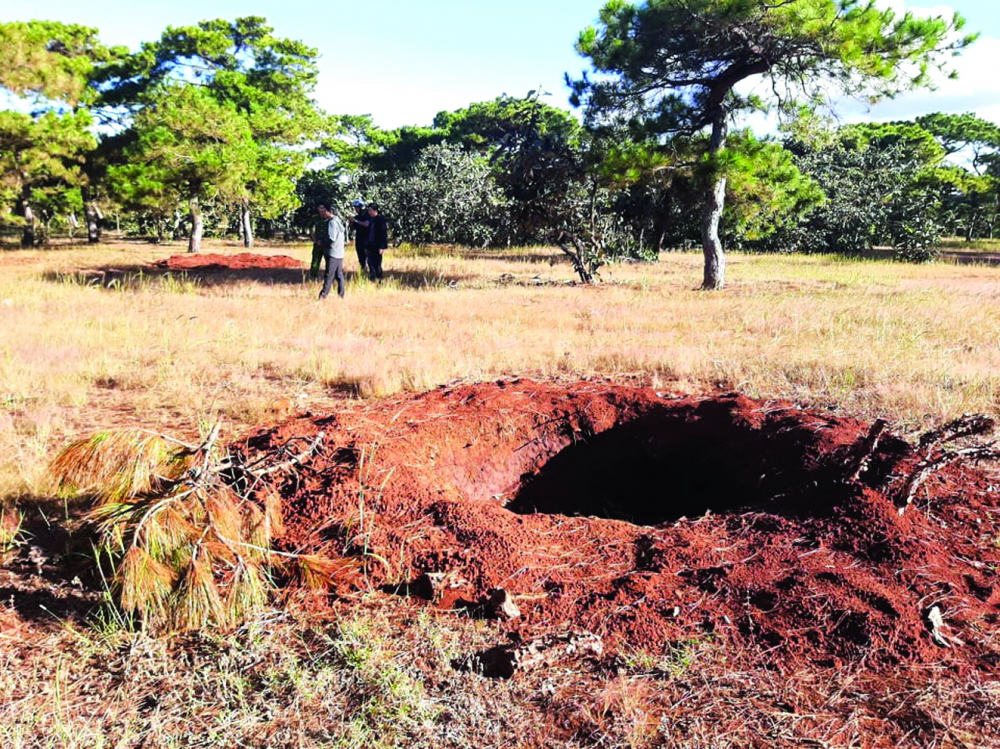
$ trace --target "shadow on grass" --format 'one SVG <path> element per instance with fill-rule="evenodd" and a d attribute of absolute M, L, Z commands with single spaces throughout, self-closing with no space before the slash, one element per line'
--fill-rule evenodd
<path fill-rule="evenodd" d="M 0 600 L 26 621 L 54 624 L 67 620 L 83 621 L 104 600 L 103 583 L 94 560 L 92 537 L 82 519 L 83 511 L 66 507 L 61 501 L 45 498 L 19 501 L 23 517 L 19 542 L 0 567 Z"/>
<path fill-rule="evenodd" d="M 457 275 L 440 273 L 428 271 L 399 270 L 385 269 L 384 274 L 384 283 L 411 289 L 429 289 L 456 288 L 460 283 L 478 279 L 473 275 L 469 274 Z"/>
<path fill-rule="evenodd" d="M 1000 266 L 1000 253 L 994 252 L 981 252 L 969 251 L 965 252 L 950 250 L 940 252 L 939 259 L 962 265 L 971 265 Z"/>
<path fill-rule="evenodd" d="M 68 283 L 112 290 L 132 290 L 144 288 L 151 284 L 163 284 L 171 282 L 179 284 L 190 283 L 199 286 L 210 286 L 229 285 L 247 281 L 268 284 L 303 284 L 309 271 L 297 268 L 259 268 L 233 269 L 214 267 L 195 269 L 175 270 L 135 264 L 103 267 L 66 272 L 48 271 L 43 274 L 43 279 L 50 282 L 64 284 Z"/>
<path fill-rule="evenodd" d="M 984 250 L 962 250 L 949 247 L 943 247 L 934 258 L 939 261 L 960 265 L 1000 266 L 1000 251 Z M 858 254 L 858 256 L 866 259 L 889 260 L 904 262 L 891 248 L 874 248 Z"/>
<path fill-rule="evenodd" d="M 462 257 L 466 259 L 499 261 L 505 263 L 520 262 L 534 264 L 547 264 L 552 266 L 560 264 L 569 264 L 569 259 L 561 253 L 548 253 L 534 252 L 530 253 L 495 251 L 475 250 L 462 253 Z"/>
<path fill-rule="evenodd" d="M 179 290 L 192 290 L 188 287 L 215 287 L 250 282 L 268 285 L 295 285 L 317 287 L 322 281 L 322 271 L 318 280 L 310 280 L 308 268 L 246 268 L 236 269 L 217 266 L 191 269 L 175 270 L 136 264 L 103 267 L 66 272 L 48 271 L 42 274 L 43 279 L 52 283 L 81 285 L 112 290 L 137 290 L 153 286 L 166 287 L 177 286 Z M 471 275 L 444 275 L 430 272 L 386 270 L 384 281 L 387 285 L 420 290 L 425 289 L 454 288 L 461 282 L 473 279 Z M 358 271 L 347 271 L 347 279 L 361 281 Z"/>

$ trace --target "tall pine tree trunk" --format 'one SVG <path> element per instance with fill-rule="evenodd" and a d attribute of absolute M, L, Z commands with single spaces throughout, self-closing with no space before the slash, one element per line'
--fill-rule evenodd
<path fill-rule="evenodd" d="M 659 204 L 653 220 L 653 234 L 651 240 L 652 246 L 657 253 L 662 252 L 665 238 L 671 221 L 672 201 L 672 197 L 669 188 L 664 191 L 658 202 Z"/>
<path fill-rule="evenodd" d="M 250 206 L 248 201 L 243 201 L 241 205 L 241 214 L 240 218 L 241 224 L 241 231 L 243 239 L 243 245 L 247 248 L 252 248 L 254 240 L 251 218 Z"/>
<path fill-rule="evenodd" d="M 36 241 L 36 219 L 32 208 L 28 202 L 27 196 L 22 196 L 20 203 L 20 213 L 24 221 L 21 239 L 21 246 L 26 248 L 34 245 Z"/>
<path fill-rule="evenodd" d="M 190 209 L 191 227 L 189 236 L 188 253 L 196 253 L 200 252 L 203 232 L 203 222 L 199 199 L 196 197 L 190 200 L 189 205 Z"/>
<path fill-rule="evenodd" d="M 706 179 L 701 220 L 703 253 L 705 263 L 702 290 L 717 290 L 725 287 L 725 256 L 719 233 L 719 227 L 724 206 L 726 182 L 726 178 L 715 165 L 713 172 Z M 713 158 L 725 146 L 727 131 L 726 111 L 719 106 L 714 113 L 709 153 Z"/>
<path fill-rule="evenodd" d="M 87 203 L 85 206 L 85 219 L 87 230 L 87 235 L 88 243 L 95 244 L 101 242 L 101 227 L 100 222 L 101 216 L 97 206 L 92 203 Z"/>
<path fill-rule="evenodd" d="M 966 222 L 965 241 L 968 242 L 972 242 L 976 234 L 975 230 L 978 217 L 978 210 L 974 209 Z"/>
<path fill-rule="evenodd" d="M 84 206 L 84 215 L 87 232 L 88 243 L 92 244 L 99 243 L 101 239 L 101 223 L 102 216 L 100 210 L 92 198 L 90 190 L 85 187 L 81 189 Z"/>

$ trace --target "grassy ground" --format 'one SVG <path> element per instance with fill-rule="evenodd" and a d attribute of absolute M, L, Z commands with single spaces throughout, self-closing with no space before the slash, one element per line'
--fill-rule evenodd
<path fill-rule="evenodd" d="M 454 379 L 486 379 L 513 374 L 539 377 L 608 375 L 684 390 L 737 389 L 759 397 L 786 397 L 867 416 L 884 415 L 906 426 L 925 425 L 967 411 L 997 412 L 1000 389 L 1000 269 L 937 264 L 922 266 L 821 257 L 733 256 L 729 268 L 730 288 L 722 294 L 699 294 L 700 255 L 671 253 L 654 265 L 616 265 L 605 270 L 605 286 L 573 287 L 570 267 L 548 249 L 498 253 L 392 252 L 386 261 L 390 277 L 382 288 L 353 279 L 345 300 L 315 301 L 316 290 L 296 270 L 214 283 L 190 275 L 111 277 L 103 282 L 79 271 L 110 266 L 135 270 L 182 248 L 121 244 L 107 247 L 0 253 L 0 496 L 40 493 L 44 457 L 74 434 L 101 426 L 135 423 L 192 433 L 200 423 L 222 414 L 233 432 L 291 407 L 318 407 L 336 398 L 377 396 L 405 389 L 430 388 Z M 306 247 L 270 249 L 306 259 Z"/>
<path fill-rule="evenodd" d="M 949 237 L 941 240 L 940 247 L 942 251 L 996 253 L 1000 253 L 1000 239 L 993 239 L 981 238 L 968 241 L 961 237 Z"/>
<path fill-rule="evenodd" d="M 189 435 L 221 415 L 230 435 L 296 410 L 334 408 L 344 398 L 365 398 L 467 378 L 608 376 L 685 392 L 719 388 L 892 419 L 902 430 L 922 428 L 968 411 L 1000 412 L 1000 268 L 844 260 L 831 257 L 731 256 L 726 292 L 699 293 L 700 254 L 669 254 L 653 265 L 611 265 L 597 288 L 574 286 L 571 267 L 548 248 L 498 252 L 399 250 L 386 256 L 387 281 L 380 287 L 352 278 L 346 299 L 315 300 L 317 289 L 294 270 L 209 278 L 149 273 L 146 264 L 184 248 L 115 242 L 104 247 L 0 252 L 0 505 L 19 499 L 31 530 L 60 524 L 68 509 L 54 503 L 44 469 L 47 458 L 73 436 L 104 426 L 145 426 Z M 233 746 L 862 746 L 873 729 L 924 746 L 990 746 L 990 740 L 964 730 L 969 715 L 1000 714 L 998 686 L 936 674 L 904 676 L 896 687 L 866 684 L 860 674 L 754 674 L 755 690 L 719 642 L 693 642 L 654 661 L 626 656 L 614 673 L 544 672 L 508 684 L 452 670 L 449 659 L 496 641 L 487 624 L 430 617 L 363 598 L 345 606 L 337 623 L 314 623 L 306 613 L 273 613 L 229 636 L 150 641 L 107 614 L 99 626 L 66 623 L 58 602 L 73 598 L 78 584 L 42 576 L 34 618 L 0 610 L 0 746 Z M 306 245 L 261 248 L 307 260 Z M 0 579 L 0 598 L 17 592 Z M 807 735 L 820 743 L 794 743 Z M 237 251 L 220 244 L 206 250 Z"/>
<path fill-rule="evenodd" d="M 377 603 L 363 600 L 341 606 L 333 623 L 274 611 L 228 636 L 203 635 L 155 640 L 138 635 L 65 626 L 44 635 L 0 629 L 0 651 L 5 677 L 0 683 L 0 743 L 7 749 L 125 747 L 231 747 L 375 749 L 460 747 L 464 749 L 612 748 L 743 749 L 750 747 L 997 747 L 1000 718 L 1000 687 L 973 675 L 962 678 L 932 669 L 904 671 L 891 680 L 870 678 L 860 670 L 771 671 L 743 664 L 723 643 L 707 639 L 678 644 L 659 656 L 624 654 L 600 669 L 572 663 L 525 672 L 510 680 L 488 679 L 452 668 L 452 660 L 498 640 L 487 624 L 420 612 L 382 596 Z"/>

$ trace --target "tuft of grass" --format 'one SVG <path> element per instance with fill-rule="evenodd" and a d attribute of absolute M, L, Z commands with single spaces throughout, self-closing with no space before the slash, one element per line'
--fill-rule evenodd
<path fill-rule="evenodd" d="M 0 565 L 19 547 L 26 537 L 23 530 L 24 516 L 20 509 L 12 505 L 0 504 Z"/>

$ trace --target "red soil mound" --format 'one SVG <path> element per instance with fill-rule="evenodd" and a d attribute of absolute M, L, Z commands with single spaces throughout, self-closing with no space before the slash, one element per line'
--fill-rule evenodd
<path fill-rule="evenodd" d="M 303 268 L 303 263 L 291 257 L 283 255 L 262 255 L 251 253 L 242 253 L 230 255 L 195 253 L 197 254 L 176 255 L 153 264 L 157 267 L 173 270 L 217 270 L 250 269 Z"/>
<path fill-rule="evenodd" d="M 921 457 L 911 445 L 889 434 L 855 478 L 869 426 L 857 421 L 732 394 L 712 398 L 672 397 L 649 390 L 588 383 L 564 387 L 521 381 L 449 388 L 347 408 L 336 415 L 302 417 L 247 439 L 250 454 L 325 430 L 325 448 L 293 477 L 275 480 L 285 503 L 287 548 L 364 559 L 368 582 L 390 593 L 435 599 L 435 605 L 467 608 L 470 615 L 489 615 L 489 590 L 502 587 L 522 612 L 505 626 L 525 638 L 573 627 L 599 634 L 610 649 L 660 651 L 674 643 L 711 634 L 785 664 L 801 659 L 820 664 L 855 663 L 878 669 L 930 661 L 993 672 L 1000 668 L 1000 500 L 986 475 L 967 467 L 943 468 L 924 483 L 913 506 L 901 515 L 895 503 Z M 945 623 L 931 625 L 939 612 Z"/>

